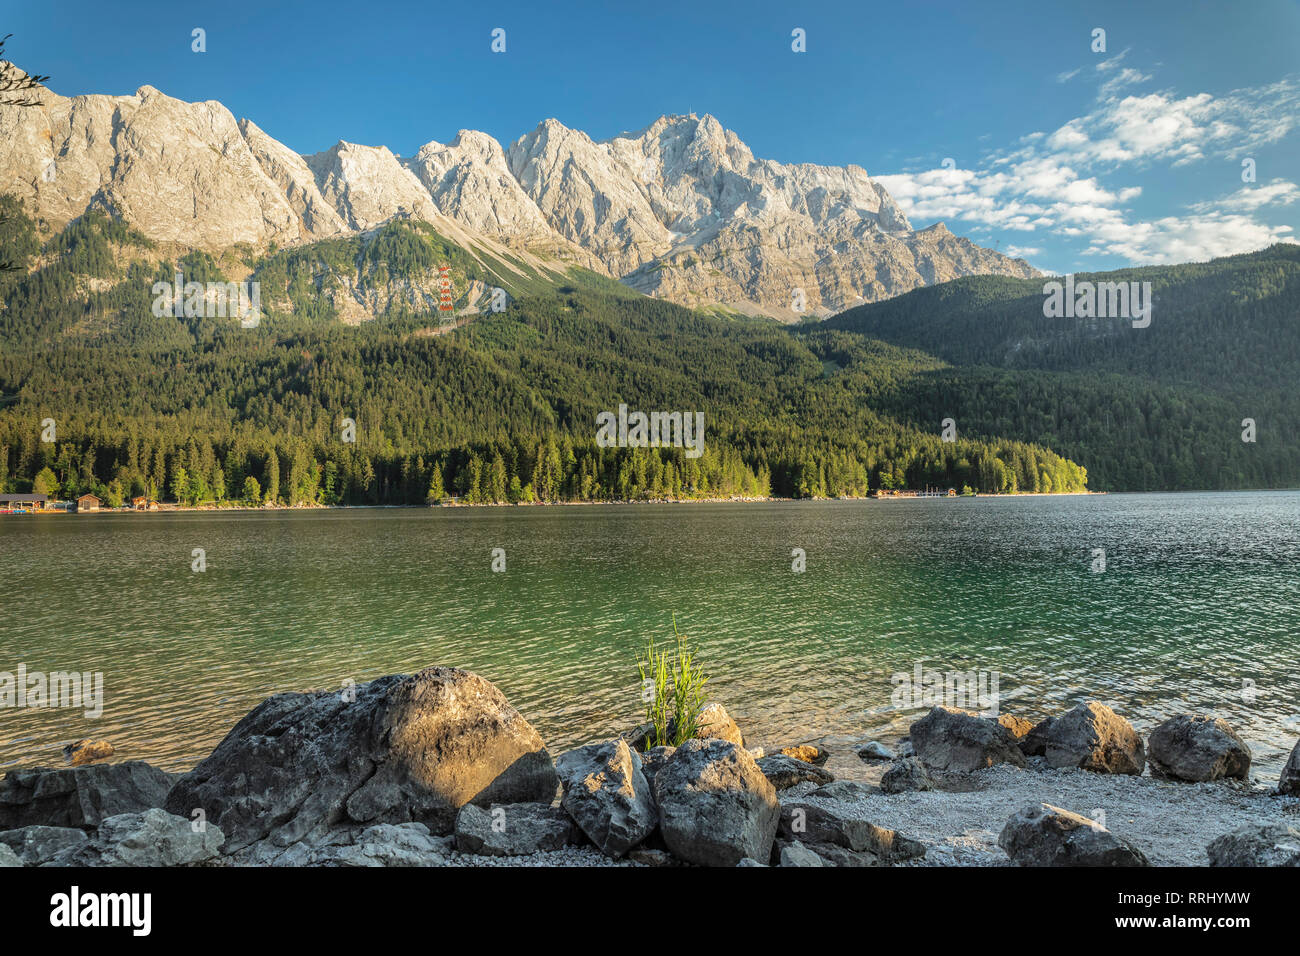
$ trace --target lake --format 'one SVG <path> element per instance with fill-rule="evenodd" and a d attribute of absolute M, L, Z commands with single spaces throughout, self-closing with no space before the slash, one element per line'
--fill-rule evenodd
<path fill-rule="evenodd" d="M 1037 719 L 1089 698 L 1108 702 L 1145 732 L 1164 717 L 1188 710 L 1224 716 L 1248 740 L 1261 775 L 1275 777 L 1300 731 L 1300 492 L 1251 492 L 871 501 L 173 513 L 0 518 L 0 671 L 101 671 L 105 688 L 104 714 L 91 720 L 79 709 L 0 709 L 0 766 L 59 765 L 62 744 L 84 737 L 111 740 L 120 759 L 144 759 L 170 770 L 190 769 L 253 706 L 276 691 L 330 688 L 436 664 L 464 667 L 493 680 L 541 733 L 554 753 L 638 723 L 642 708 L 636 660 L 648 637 L 671 640 L 674 619 L 711 677 L 709 697 L 724 702 L 753 746 L 899 736 L 922 711 L 893 705 L 891 675 L 927 668 L 996 674 L 1004 711 Z M 792 572 L 793 548 L 806 552 L 806 571 Z M 491 571 L 495 548 L 505 551 L 505 572 Z M 191 570 L 195 548 L 205 551 L 206 571 Z M 1098 570 L 1094 549 L 1105 549 L 1105 571 Z"/>

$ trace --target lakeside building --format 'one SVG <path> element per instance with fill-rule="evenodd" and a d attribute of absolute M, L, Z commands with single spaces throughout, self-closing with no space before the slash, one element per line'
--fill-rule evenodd
<path fill-rule="evenodd" d="M 19 514 L 46 510 L 49 504 L 49 496 L 44 494 L 24 493 L 0 493 L 0 513 Z"/>
<path fill-rule="evenodd" d="M 88 493 L 81 496 L 76 499 L 76 509 L 77 513 L 88 512 L 95 512 L 99 510 L 102 503 L 101 499 L 94 495 Z"/>
<path fill-rule="evenodd" d="M 155 500 L 149 498 L 145 496 L 137 496 L 131 499 L 131 506 L 134 511 L 154 511 L 159 510 L 159 503 Z"/>

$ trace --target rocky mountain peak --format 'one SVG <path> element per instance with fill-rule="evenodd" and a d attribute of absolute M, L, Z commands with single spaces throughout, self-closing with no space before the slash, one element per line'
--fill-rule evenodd
<path fill-rule="evenodd" d="M 284 245 L 373 229 L 396 216 L 424 219 L 458 242 L 510 247 L 595 268 L 649 294 L 692 305 L 716 305 L 798 319 L 801 309 L 820 314 L 898 294 L 923 284 L 980 272 L 1024 276 L 1035 274 L 1029 266 L 954 236 L 941 223 L 916 232 L 885 189 L 858 165 L 838 167 L 757 159 L 738 135 L 708 113 L 665 114 L 641 130 L 599 142 L 551 117 L 506 147 L 480 130 L 460 130 L 448 144 L 430 140 L 408 159 L 385 148 L 341 141 L 323 152 L 300 156 L 247 119 L 239 121 L 219 102 L 186 103 L 145 84 L 130 96 L 89 95 L 70 98 L 44 91 L 37 107 L 0 107 L 0 192 L 14 193 L 50 226 L 57 227 L 93 208 L 105 209 L 158 240 L 215 250 L 237 243 Z"/>

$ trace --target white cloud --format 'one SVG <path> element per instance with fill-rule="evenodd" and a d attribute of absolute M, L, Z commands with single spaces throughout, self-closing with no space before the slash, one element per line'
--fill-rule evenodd
<path fill-rule="evenodd" d="M 991 154 L 983 169 L 941 169 L 877 177 L 911 218 L 960 220 L 999 230 L 1032 233 L 1043 229 L 1082 241 L 1086 254 L 1121 256 L 1135 263 L 1162 263 L 1201 259 L 1254 249 L 1279 241 L 1293 241 L 1290 226 L 1271 226 L 1255 218 L 1262 209 L 1290 205 L 1300 198 L 1300 187 L 1283 179 L 1239 190 L 1221 198 L 1186 206 L 1178 214 L 1137 222 L 1124 207 L 1142 194 L 1142 188 L 1131 183 L 1111 186 L 1101 179 L 1160 163 L 1175 168 L 1210 159 L 1235 159 L 1287 136 L 1300 125 L 1300 78 L 1290 77 L 1264 87 L 1236 90 L 1217 98 L 1206 92 L 1182 97 L 1169 91 L 1121 95 L 1120 90 L 1149 81 L 1152 77 L 1122 64 L 1127 50 L 1096 65 L 1101 82 L 1094 109 L 1049 132 L 1028 133 L 1013 149 Z M 1039 247 L 1025 246 L 1017 255 L 1037 255 Z M 1062 83 L 1076 75 L 1078 70 L 1057 76 Z"/>

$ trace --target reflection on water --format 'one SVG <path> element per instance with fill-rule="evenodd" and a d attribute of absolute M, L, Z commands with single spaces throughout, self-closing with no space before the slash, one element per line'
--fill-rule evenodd
<path fill-rule="evenodd" d="M 1300 493 L 1237 494 L 491 509 L 395 509 L 273 513 L 96 515 L 0 519 L 0 669 L 103 671 L 107 698 L 102 718 L 88 721 L 79 710 L 0 710 L 0 765 L 57 764 L 62 744 L 81 737 L 109 738 L 122 759 L 141 758 L 175 771 L 192 767 L 257 702 L 277 691 L 328 688 L 434 664 L 465 666 L 495 681 L 556 751 L 618 731 L 637 720 L 641 704 L 635 657 L 649 636 L 671 636 L 672 619 L 698 643 L 712 689 L 757 745 L 902 732 L 918 712 L 892 709 L 890 675 L 916 666 L 999 672 L 1003 709 L 1035 718 L 1093 696 L 1112 704 L 1143 730 L 1180 710 L 1215 713 L 1234 723 L 1252 745 L 1261 775 L 1276 774 L 1300 731 L 1300 575 Z M 807 551 L 807 572 L 791 573 L 791 548 Z M 491 573 L 491 550 L 506 550 L 507 572 Z M 191 551 L 205 548 L 207 572 L 191 572 Z M 1093 548 L 1105 548 L 1107 571 L 1091 572 Z"/>

